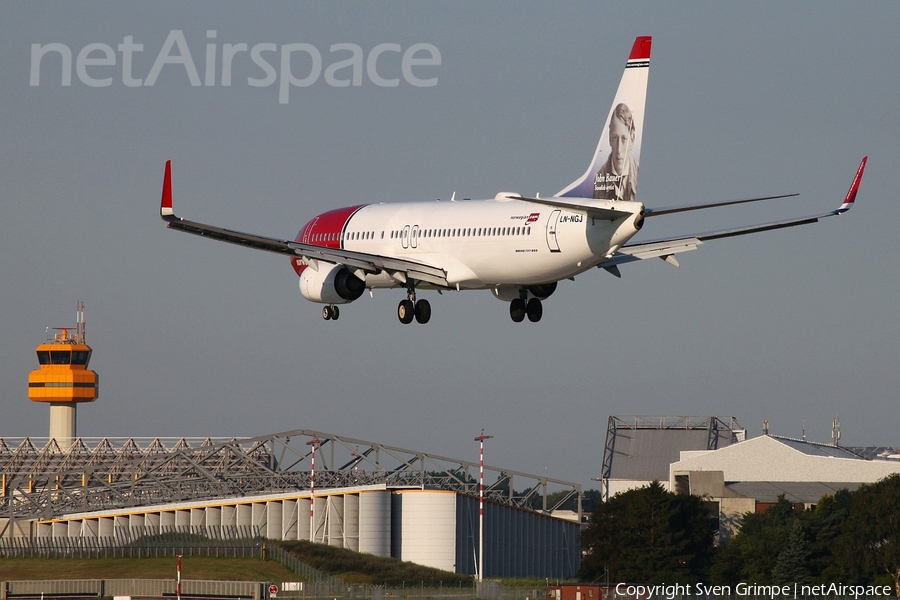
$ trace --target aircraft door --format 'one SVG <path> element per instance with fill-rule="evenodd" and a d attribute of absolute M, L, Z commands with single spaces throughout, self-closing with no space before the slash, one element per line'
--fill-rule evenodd
<path fill-rule="evenodd" d="M 411 229 L 409 225 L 406 225 L 401 233 L 401 242 L 402 248 L 407 249 L 410 244 L 410 237 Z"/>
<path fill-rule="evenodd" d="M 561 211 L 559 210 L 554 210 L 551 214 L 548 220 L 546 235 L 548 246 L 551 252 L 561 252 L 557 238 L 557 226 Z"/>
<path fill-rule="evenodd" d="M 411 230 L 410 247 L 412 248 L 416 248 L 419 235 L 420 229 L 418 225 L 414 225 Z"/>

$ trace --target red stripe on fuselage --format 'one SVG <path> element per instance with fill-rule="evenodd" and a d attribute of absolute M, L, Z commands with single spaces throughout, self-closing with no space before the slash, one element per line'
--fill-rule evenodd
<path fill-rule="evenodd" d="M 366 205 L 356 205 L 332 210 L 317 216 L 308 222 L 300 231 L 295 239 L 296 242 L 330 248 L 339 249 L 343 247 L 343 235 L 351 218 L 355 213 Z M 299 276 L 306 267 L 299 257 L 293 257 L 291 261 L 292 266 Z"/>

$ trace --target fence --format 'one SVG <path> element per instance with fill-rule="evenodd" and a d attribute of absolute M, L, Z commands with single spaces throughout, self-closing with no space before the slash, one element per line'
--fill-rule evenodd
<path fill-rule="evenodd" d="M 543 600 L 546 593 L 543 588 L 502 586 L 497 580 L 451 586 L 427 587 L 413 583 L 395 587 L 347 583 L 342 578 L 331 576 L 301 561 L 275 543 L 251 536 L 241 539 L 236 534 L 228 539 L 201 539 L 197 532 L 181 530 L 153 536 L 97 538 L 22 538 L 0 539 L 0 557 L 11 558 L 135 558 L 191 556 L 269 559 L 278 562 L 297 575 L 301 583 L 294 589 L 285 589 L 284 582 L 272 582 L 280 585 L 278 597 L 292 599 L 407 600 Z M 146 597 L 173 597 L 175 589 L 175 580 L 127 580 L 12 581 L 0 583 L 0 598 L 77 597 L 141 596 Z M 262 600 L 267 598 L 268 582 L 217 582 L 183 580 L 182 595 L 189 596 L 247 598 Z"/>
<path fill-rule="evenodd" d="M 56 537 L 0 538 L 0 557 L 13 558 L 148 558 L 152 557 L 193 556 L 245 558 L 263 558 L 263 539 L 259 537 L 256 529 L 249 527 L 182 527 L 162 531 L 143 531 L 139 528 L 128 530 L 124 529 L 115 536 L 97 537 Z"/>
<path fill-rule="evenodd" d="M 339 583 L 336 577 L 330 582 L 304 582 L 289 590 L 283 582 L 279 582 L 278 598 L 305 600 L 310 599 L 379 600 L 469 600 L 475 598 L 489 600 L 542 600 L 546 593 L 543 588 L 504 586 L 495 581 L 486 581 L 476 585 L 442 586 L 437 588 L 411 585 L 396 587 Z M 99 598 L 120 596 L 150 598 L 174 598 L 176 583 L 174 579 L 90 579 L 82 580 L 9 581 L 0 582 L 0 599 L 17 600 L 44 598 Z M 267 591 L 270 582 L 182 580 L 182 597 L 221 598 L 245 598 L 249 600 L 265 600 L 269 598 Z"/>
<path fill-rule="evenodd" d="M 87 580 L 6 581 L 0 585 L 0 599 L 59 597 L 79 598 L 127 596 L 154 597 L 175 596 L 177 582 L 173 579 L 111 579 L 107 580 L 93 579 Z M 182 595 L 210 598 L 245 598 L 253 600 L 259 600 L 265 597 L 267 584 L 262 582 L 195 580 L 182 580 Z"/>

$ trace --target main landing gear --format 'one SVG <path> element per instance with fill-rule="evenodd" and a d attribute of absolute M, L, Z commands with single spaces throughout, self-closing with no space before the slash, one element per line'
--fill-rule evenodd
<path fill-rule="evenodd" d="M 426 299 L 416 300 L 415 288 L 408 288 L 408 297 L 400 302 L 398 306 L 398 317 L 401 323 L 406 324 L 411 323 L 414 319 L 421 324 L 427 323 L 430 319 L 431 315 L 431 309 L 430 304 Z"/>
<path fill-rule="evenodd" d="M 536 298 L 532 298 L 526 301 L 525 298 L 514 298 L 510 303 L 510 316 L 514 322 L 522 322 L 527 315 L 530 322 L 537 322 L 541 320 L 543 311 L 541 299 Z"/>
<path fill-rule="evenodd" d="M 338 320 L 340 313 L 338 306 L 334 305 L 328 305 L 323 308 L 322 315 L 325 320 Z"/>

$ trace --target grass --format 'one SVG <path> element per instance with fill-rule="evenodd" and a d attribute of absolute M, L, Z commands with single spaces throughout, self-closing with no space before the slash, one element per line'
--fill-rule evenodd
<path fill-rule="evenodd" d="M 471 577 L 390 558 L 358 553 L 347 549 L 304 541 L 278 543 L 300 560 L 329 575 L 341 577 L 348 583 L 394 586 L 457 587 L 467 588 L 472 586 Z M 26 559 L 0 558 L 0 580 L 95 579 L 176 579 L 176 558 L 168 558 Z M 182 559 L 182 579 L 237 581 L 297 581 L 302 579 L 275 561 L 249 558 L 216 558 L 187 556 Z"/>
<path fill-rule="evenodd" d="M 82 579 L 176 579 L 176 557 L 161 558 L 40 559 L 0 558 L 0 581 L 17 580 Z M 186 556 L 182 558 L 182 579 L 237 581 L 297 581 L 300 577 L 274 561 L 246 558 L 215 558 Z"/>
<path fill-rule="evenodd" d="M 353 583 L 395 586 L 405 585 L 432 587 L 470 587 L 473 581 L 470 577 L 391 558 L 359 553 L 337 547 L 305 541 L 281 542 L 281 546 L 302 561 L 319 570 L 334 576 L 342 577 L 347 583 Z"/>

